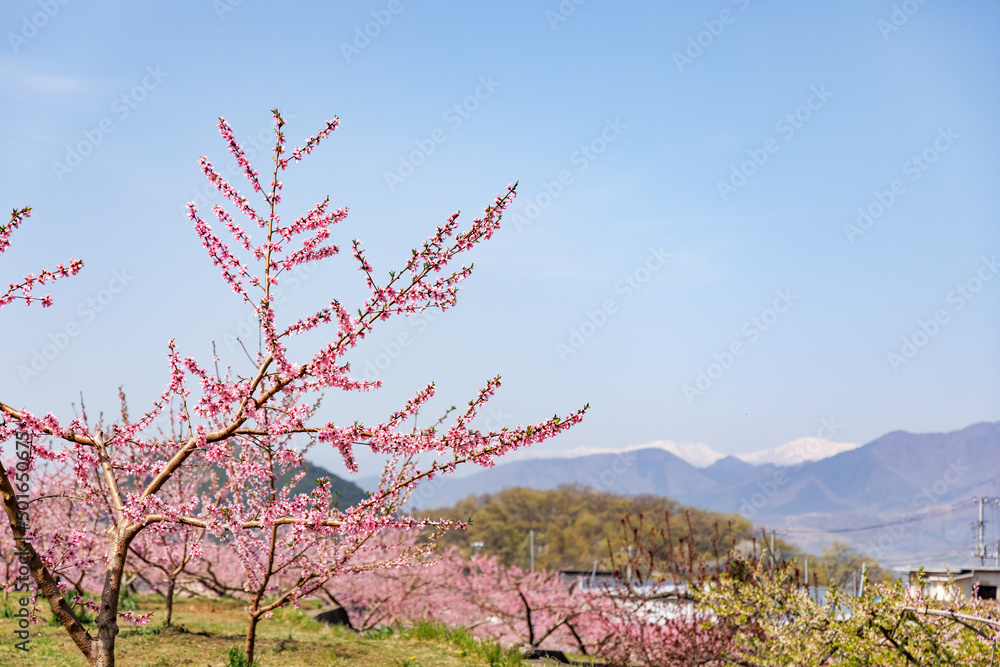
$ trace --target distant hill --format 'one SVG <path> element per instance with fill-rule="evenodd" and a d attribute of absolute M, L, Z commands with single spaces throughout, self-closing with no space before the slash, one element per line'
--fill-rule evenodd
<path fill-rule="evenodd" d="M 536 548 L 534 564 L 541 569 L 591 569 L 596 563 L 602 570 L 611 568 L 611 555 L 622 547 L 622 518 L 629 515 L 633 527 L 642 526 L 643 548 L 660 551 L 666 548 L 667 514 L 671 522 L 670 539 L 676 547 L 680 538 L 690 539 L 696 553 L 710 558 L 727 553 L 731 545 L 748 541 L 755 536 L 752 523 L 735 514 L 728 515 L 687 507 L 662 496 L 636 495 L 625 496 L 595 491 L 576 485 L 566 485 L 553 490 L 515 488 L 468 498 L 449 508 L 418 511 L 417 516 L 433 519 L 441 517 L 468 523 L 465 530 L 446 531 L 438 543 L 444 546 L 453 546 L 471 556 L 474 544 L 485 553 L 496 556 L 505 564 L 529 567 L 531 563 L 531 544 Z M 661 537 L 650 536 L 649 529 L 665 531 Z M 785 544 L 778 547 L 787 553 L 791 552 Z"/>
<path fill-rule="evenodd" d="M 574 482 L 612 493 L 663 495 L 684 504 L 726 513 L 739 512 L 759 525 L 790 531 L 786 539 L 812 550 L 837 538 L 898 565 L 913 557 L 945 564 L 968 563 L 974 543 L 969 526 L 976 518 L 972 497 L 1000 495 L 1000 423 L 980 423 L 952 433 L 913 434 L 901 431 L 892 432 L 865 445 L 818 460 L 784 466 L 767 463 L 757 466 L 734 457 L 724 457 L 705 467 L 696 467 L 661 447 L 612 454 L 604 453 L 571 458 L 527 459 L 501 465 L 461 478 L 439 478 L 416 489 L 410 507 L 429 508 L 448 506 L 466 497 L 518 486 L 546 490 Z M 992 555 L 1000 513 L 991 508 L 989 536 Z M 862 531 L 820 532 L 843 528 L 851 529 L 887 523 L 893 524 Z"/>
<path fill-rule="evenodd" d="M 411 500 L 411 506 L 424 508 L 449 506 L 469 495 L 488 493 L 519 486 L 543 490 L 553 489 L 566 484 L 583 484 L 595 490 L 628 495 L 648 494 L 666 496 L 686 504 L 710 508 L 720 487 L 718 479 L 740 484 L 770 476 L 776 467 L 772 465 L 753 466 L 729 456 L 705 468 L 697 468 L 663 449 L 646 449 L 613 454 L 599 454 L 575 458 L 527 459 L 513 462 L 460 478 L 444 478 L 418 488 Z"/>
<path fill-rule="evenodd" d="M 363 500 L 367 495 L 365 491 L 352 482 L 339 477 L 322 467 L 306 461 L 306 473 L 293 488 L 293 493 L 310 493 L 316 486 L 316 480 L 325 477 L 329 477 L 333 494 L 337 501 L 337 506 L 342 509 L 349 507 Z M 287 473 L 278 478 L 279 484 L 286 484 L 298 470 Z"/>

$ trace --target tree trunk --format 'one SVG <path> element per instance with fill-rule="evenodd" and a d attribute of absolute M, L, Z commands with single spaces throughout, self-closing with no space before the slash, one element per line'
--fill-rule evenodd
<path fill-rule="evenodd" d="M 254 667 L 254 662 L 255 636 L 256 628 L 259 619 L 258 615 L 251 613 L 248 619 L 247 631 L 244 650 L 245 652 L 247 667 Z"/>
<path fill-rule="evenodd" d="M 175 579 L 170 579 L 167 584 L 165 618 L 164 625 L 168 627 L 171 626 L 172 612 L 173 603 L 175 588 Z"/>
<path fill-rule="evenodd" d="M 538 648 L 536 644 L 532 616 L 532 609 L 523 592 L 518 588 L 518 594 L 523 604 L 525 611 L 525 616 L 527 627 L 529 644 L 533 650 Z"/>
<path fill-rule="evenodd" d="M 55 577 L 44 564 L 26 533 L 27 523 L 22 516 L 16 492 L 12 485 L 6 469 L 0 461 L 0 496 L 16 548 L 14 555 L 15 563 L 28 566 L 32 577 L 49 603 L 52 610 L 77 646 L 88 660 L 92 659 L 91 651 L 93 642 L 91 637 L 79 621 L 59 589 Z"/>
<path fill-rule="evenodd" d="M 129 545 L 135 534 L 127 527 L 120 527 L 111 534 L 111 558 L 108 563 L 101 599 L 100 611 L 96 619 L 97 635 L 92 641 L 91 667 L 115 667 L 115 640 L 119 630 L 117 620 L 119 600 Z"/>

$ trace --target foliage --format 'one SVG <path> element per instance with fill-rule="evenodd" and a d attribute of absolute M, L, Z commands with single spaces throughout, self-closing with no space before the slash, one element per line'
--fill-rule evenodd
<path fill-rule="evenodd" d="M 900 582 L 867 581 L 859 595 L 845 589 L 831 588 L 823 595 L 806 583 L 797 561 L 777 561 L 755 550 L 743 554 L 733 548 L 723 557 L 704 559 L 695 548 L 690 523 L 687 534 L 675 539 L 667 516 L 667 530 L 644 528 L 642 521 L 626 521 L 621 543 L 626 547 L 615 567 L 620 588 L 611 596 L 619 613 L 610 615 L 618 631 L 604 652 L 613 664 L 672 665 L 742 665 L 758 667 L 780 667 L 806 665 L 991 665 L 995 643 L 1000 637 L 1000 615 L 994 602 L 960 599 L 928 600 L 921 586 L 905 586 Z"/>
<path fill-rule="evenodd" d="M 860 581 L 860 572 L 864 566 L 867 581 L 884 582 L 891 582 L 894 578 L 890 572 L 879 566 L 873 557 L 860 552 L 843 542 L 836 541 L 824 549 L 816 560 L 815 575 L 815 580 L 819 585 L 856 590 Z M 813 571 L 809 578 L 813 581 Z"/>
<path fill-rule="evenodd" d="M 992 665 L 995 644 L 1000 637 L 1000 617 L 995 604 L 959 599 L 945 601 L 928 599 L 919 586 L 907 587 L 900 582 L 867 584 L 859 597 L 834 588 L 820 601 L 803 586 L 794 562 L 772 570 L 760 562 L 743 562 L 726 573 L 699 599 L 700 607 L 734 623 L 734 641 L 726 652 L 726 659 L 735 663 L 763 667 L 832 664 L 871 665 Z"/>
<path fill-rule="evenodd" d="M 740 515 L 725 515 L 707 510 L 683 507 L 674 500 L 653 495 L 622 496 L 577 485 L 565 485 L 553 490 L 511 488 L 491 494 L 465 498 L 450 508 L 418 511 L 414 514 L 420 518 L 440 516 L 456 521 L 467 521 L 469 525 L 464 531 L 454 531 L 441 536 L 440 543 L 444 546 L 454 546 L 471 556 L 473 542 L 482 542 L 484 553 L 495 556 L 504 564 L 528 568 L 529 531 L 535 530 L 536 568 L 552 571 L 560 569 L 590 569 L 595 560 L 603 570 L 610 565 L 609 544 L 618 544 L 622 516 L 648 516 L 647 525 L 656 528 L 665 528 L 664 518 L 667 513 L 680 515 L 687 512 L 690 518 L 696 551 L 703 555 L 711 554 L 714 541 L 721 540 L 728 544 L 753 537 L 753 525 Z"/>
<path fill-rule="evenodd" d="M 243 647 L 238 645 L 230 648 L 227 658 L 226 667 L 261 667 L 260 662 L 259 661 L 249 662 L 244 652 Z"/>

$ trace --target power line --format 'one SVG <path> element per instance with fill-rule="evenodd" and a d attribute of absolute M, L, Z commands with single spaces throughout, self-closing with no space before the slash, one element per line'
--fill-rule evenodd
<path fill-rule="evenodd" d="M 905 559 L 901 558 L 895 559 L 884 559 L 878 561 L 879 565 L 886 567 L 911 566 L 916 561 L 939 561 L 961 557 L 965 552 L 960 549 L 934 554 L 919 554 Z"/>
<path fill-rule="evenodd" d="M 783 532 L 790 534 L 839 534 L 857 532 L 871 530 L 899 525 L 903 525 L 947 515 L 967 509 L 965 506 L 957 506 L 935 512 L 926 513 L 919 516 L 910 516 L 899 520 L 859 527 L 850 527 L 831 529 L 786 529 Z"/>

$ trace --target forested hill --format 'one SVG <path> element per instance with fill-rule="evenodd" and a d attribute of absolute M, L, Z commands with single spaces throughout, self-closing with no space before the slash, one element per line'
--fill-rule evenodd
<path fill-rule="evenodd" d="M 689 533 L 688 515 L 697 551 L 711 556 L 718 526 L 719 551 L 723 556 L 733 543 L 753 537 L 753 524 L 735 513 L 727 515 L 706 510 L 684 507 L 669 498 L 649 495 L 623 496 L 597 491 L 578 485 L 568 485 L 550 490 L 513 488 L 486 495 L 468 497 L 449 508 L 415 511 L 415 516 L 469 521 L 466 531 L 448 531 L 439 542 L 443 546 L 453 545 L 470 554 L 473 542 L 482 542 L 485 553 L 499 556 L 505 563 L 528 567 L 530 531 L 535 531 L 536 568 L 559 569 L 567 568 L 590 569 L 596 560 L 603 566 L 607 564 L 611 549 L 617 548 L 621 541 L 622 518 L 628 515 L 635 520 L 642 514 L 644 526 L 666 528 L 666 513 L 669 513 L 673 540 Z"/>
<path fill-rule="evenodd" d="M 306 473 L 293 489 L 293 493 L 309 493 L 316 487 L 316 480 L 320 478 L 329 477 L 333 494 L 337 501 L 337 507 L 345 509 L 363 500 L 367 495 L 365 491 L 351 481 L 341 478 L 322 467 L 306 461 L 305 466 Z M 298 470 L 288 472 L 279 477 L 279 486 L 285 484 Z"/>

